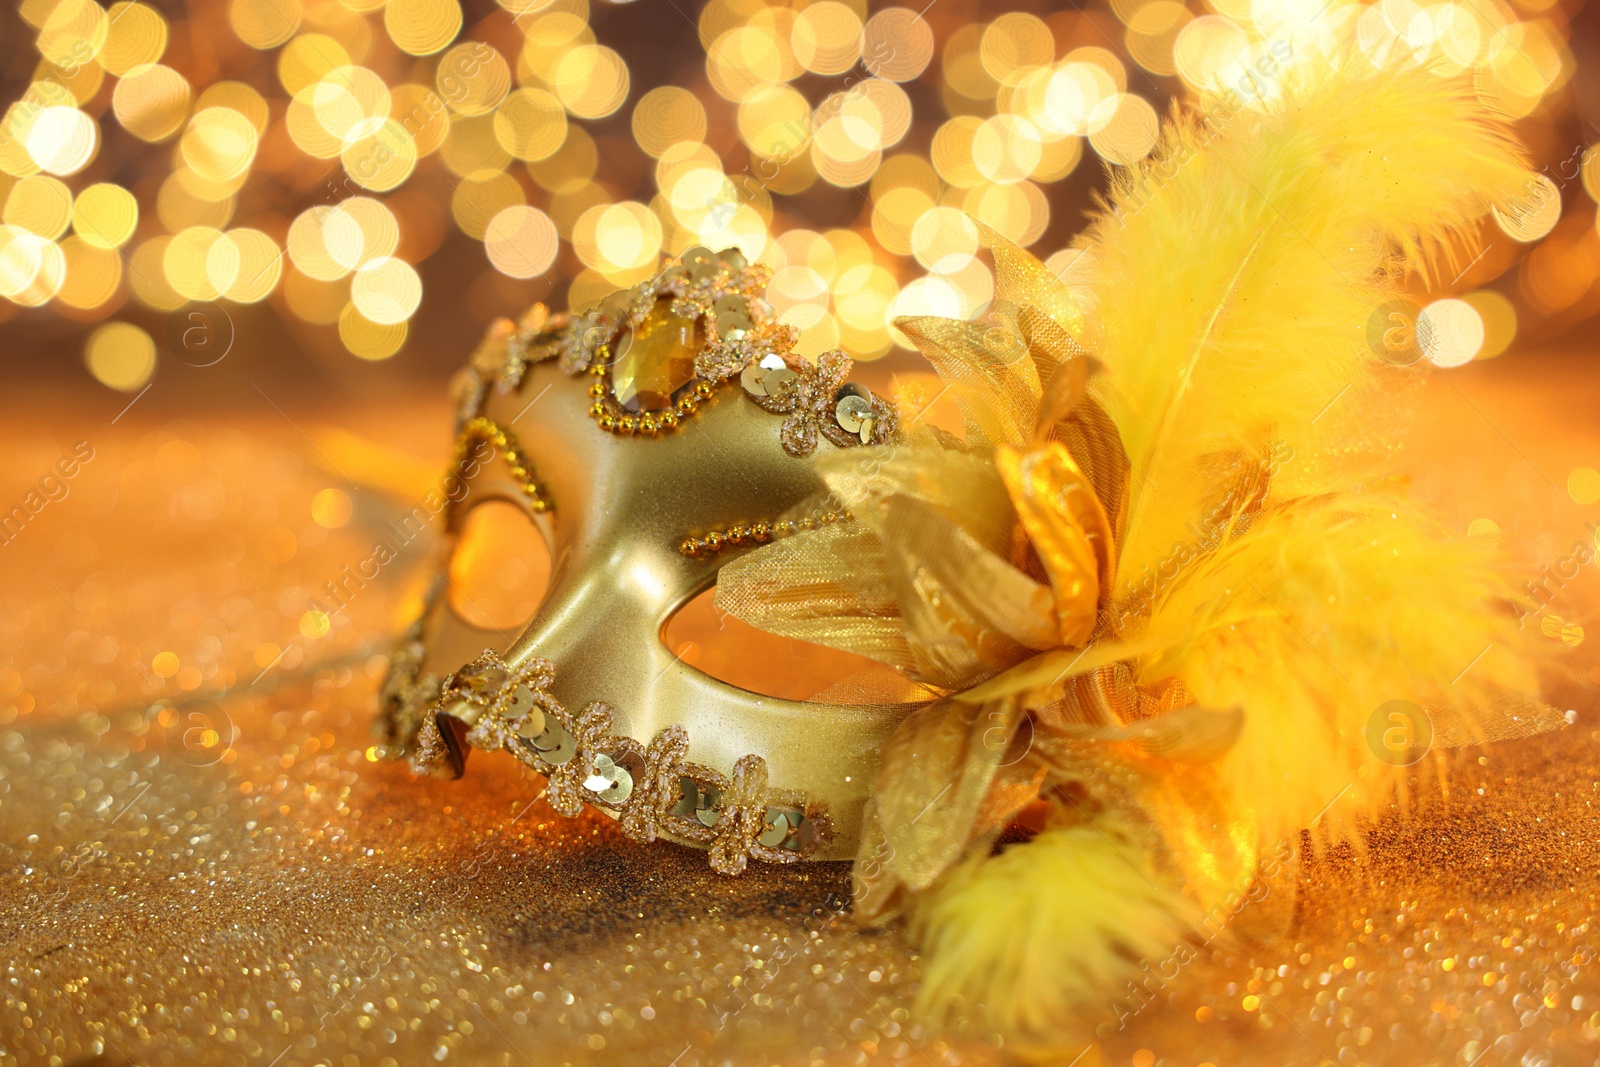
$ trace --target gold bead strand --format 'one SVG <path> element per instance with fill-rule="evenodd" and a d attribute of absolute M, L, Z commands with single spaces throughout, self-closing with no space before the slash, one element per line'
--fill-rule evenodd
<path fill-rule="evenodd" d="M 798 520 L 784 520 L 735 525 L 724 530 L 711 530 L 698 537 L 687 537 L 680 542 L 678 549 L 681 555 L 691 558 L 715 554 L 727 548 L 742 546 L 749 543 L 759 544 L 854 518 L 849 512 L 842 510 L 828 510 L 816 518 L 808 517 Z"/>
<path fill-rule="evenodd" d="M 480 416 L 469 421 L 464 428 L 457 446 L 456 469 L 462 470 L 472 441 L 487 441 L 504 454 L 513 476 L 529 501 L 531 509 L 538 514 L 555 510 L 553 504 L 539 480 L 532 463 L 512 433 L 488 418 Z"/>

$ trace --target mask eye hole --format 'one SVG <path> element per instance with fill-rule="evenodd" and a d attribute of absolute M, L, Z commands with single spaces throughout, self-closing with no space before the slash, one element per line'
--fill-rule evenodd
<path fill-rule="evenodd" d="M 551 553 L 543 535 L 525 510 L 505 500 L 487 500 L 472 507 L 462 518 L 448 568 L 447 600 L 450 608 L 463 622 L 480 629 L 516 632 L 528 624 L 549 588 Z"/>
<path fill-rule="evenodd" d="M 852 653 L 762 631 L 716 608 L 713 587 L 690 600 L 668 619 L 661 632 L 662 642 L 684 663 L 723 682 L 762 696 L 843 705 L 869 705 L 910 703 L 928 700 L 933 694 L 911 682 L 886 665 Z"/>

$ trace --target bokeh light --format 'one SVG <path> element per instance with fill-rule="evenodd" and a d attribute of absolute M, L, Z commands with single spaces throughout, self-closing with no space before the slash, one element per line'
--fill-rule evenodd
<path fill-rule="evenodd" d="M 88 337 L 84 357 L 91 374 L 104 385 L 120 391 L 132 391 L 140 389 L 149 381 L 156 367 L 156 347 L 149 334 L 137 326 L 124 322 L 109 322 L 100 326 Z"/>
<path fill-rule="evenodd" d="M 20 9 L 38 63 L 0 120 L 0 299 L 94 324 L 125 304 L 165 314 L 198 299 L 257 305 L 289 322 L 298 343 L 375 361 L 401 353 L 426 300 L 427 259 L 455 243 L 450 263 L 475 263 L 464 310 L 479 320 L 529 298 L 578 307 L 642 279 L 691 245 L 736 246 L 775 269 L 772 304 L 809 353 L 839 344 L 868 361 L 909 345 L 889 321 L 898 314 L 982 315 L 996 283 L 977 236 L 979 222 L 1032 250 L 1072 281 L 1071 239 L 1103 168 L 1138 168 L 1149 160 L 1172 92 L 1215 121 L 1221 100 L 1281 92 L 1281 71 L 1350 27 L 1367 62 L 1414 61 L 1441 75 L 1469 72 L 1478 93 L 1551 143 L 1573 103 L 1569 14 L 1544 0 L 1516 4 L 1377 0 L 1111 0 L 1084 10 L 955 8 L 859 0 L 706 0 L 687 12 L 605 14 L 593 0 L 505 0 L 480 11 L 453 0 L 225 0 L 211 15 L 123 0 L 25 0 Z M 1600 153 L 1583 147 L 1529 177 L 1521 193 L 1494 208 L 1495 250 L 1455 249 L 1476 264 L 1464 286 L 1424 295 L 1428 359 L 1439 366 L 1493 357 L 1552 316 L 1573 323 L 1600 311 Z M 669 24 L 677 35 L 669 64 L 643 63 L 628 34 Z"/>

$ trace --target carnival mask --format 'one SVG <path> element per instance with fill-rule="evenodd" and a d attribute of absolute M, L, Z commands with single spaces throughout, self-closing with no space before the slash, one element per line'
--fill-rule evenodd
<path fill-rule="evenodd" d="M 513 640 L 472 625 L 452 608 L 443 573 L 395 660 L 383 702 L 383 725 L 391 743 L 413 750 L 413 763 L 434 773 L 460 775 L 470 748 L 504 748 L 549 778 L 549 802 L 570 817 L 587 804 L 609 811 L 635 839 L 663 838 L 708 847 L 719 870 L 738 871 L 749 856 L 775 861 L 851 857 L 878 750 L 906 709 L 816 704 L 755 694 L 718 680 L 681 660 L 661 640 L 668 617 L 714 583 L 720 566 L 740 550 L 840 520 L 813 466 L 799 459 L 816 451 L 890 441 L 897 428 L 894 406 L 846 379 L 851 363 L 838 353 L 811 362 L 791 354 L 796 331 L 775 323 L 762 295 L 769 272 L 734 253 L 695 249 L 655 281 L 616 296 L 588 316 L 548 318 L 542 310 L 493 328 L 463 377 L 458 446 L 469 484 L 457 484 L 448 526 L 454 534 L 475 505 L 492 500 L 514 501 L 549 545 L 550 580 L 538 612 Z"/>

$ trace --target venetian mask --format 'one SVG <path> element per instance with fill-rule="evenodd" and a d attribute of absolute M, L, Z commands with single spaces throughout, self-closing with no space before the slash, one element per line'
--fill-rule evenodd
<path fill-rule="evenodd" d="M 590 314 L 551 317 L 541 308 L 492 328 L 459 382 L 459 466 L 452 476 L 448 547 L 462 551 L 458 537 L 477 506 L 512 502 L 548 548 L 549 581 L 542 603 L 519 633 L 485 629 L 465 616 L 445 562 L 420 618 L 395 654 L 380 717 L 389 744 L 429 773 L 461 775 L 471 749 L 505 749 L 548 778 L 549 802 L 569 817 L 588 804 L 617 816 L 630 836 L 706 846 L 717 869 L 736 873 L 751 858 L 778 862 L 852 857 L 878 750 L 906 710 L 890 703 L 837 704 L 764 696 L 703 673 L 662 641 L 672 614 L 714 585 L 719 568 L 746 549 L 844 519 L 806 458 L 817 451 L 891 442 L 898 435 L 895 406 L 849 378 L 852 363 L 840 352 L 806 360 L 792 353 L 797 331 L 776 322 L 762 295 L 770 273 L 733 252 L 692 249 L 657 279 L 606 300 Z"/>

